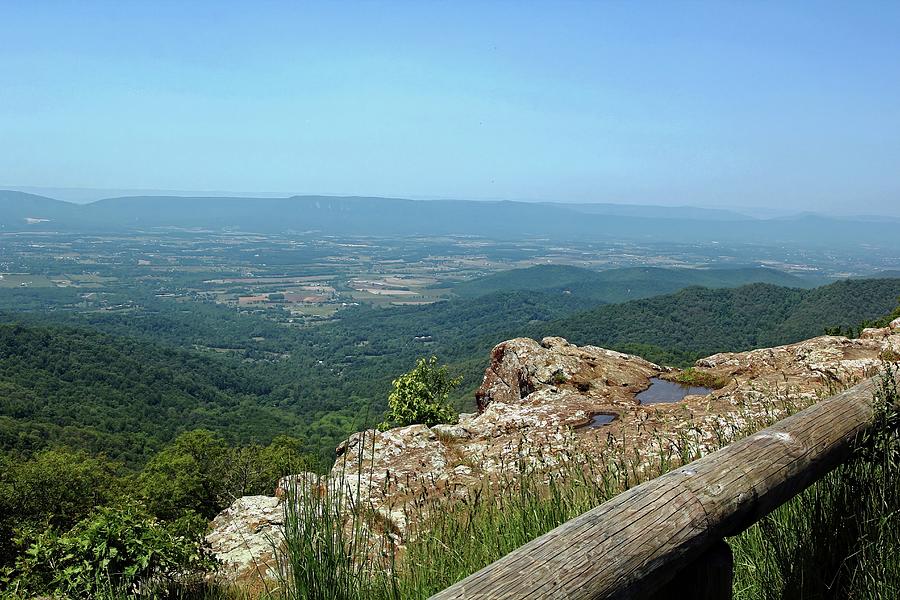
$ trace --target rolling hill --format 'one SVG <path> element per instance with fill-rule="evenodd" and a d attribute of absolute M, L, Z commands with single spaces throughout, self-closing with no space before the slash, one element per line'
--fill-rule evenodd
<path fill-rule="evenodd" d="M 530 290 L 549 292 L 563 292 L 605 303 L 615 303 L 673 292 L 689 286 L 720 287 L 735 287 L 752 283 L 768 283 L 781 286 L 807 288 L 826 283 L 823 278 L 803 277 L 764 267 L 724 268 L 699 269 L 688 268 L 633 267 L 598 271 L 576 267 L 559 265 L 539 265 L 534 267 L 506 271 L 458 284 L 451 290 L 459 297 L 470 298 L 497 292 Z"/>
<path fill-rule="evenodd" d="M 635 353 L 657 362 L 684 366 L 701 356 L 723 351 L 739 351 L 788 343 L 823 334 L 825 328 L 835 326 L 854 327 L 864 320 L 875 319 L 890 312 L 900 300 L 900 279 L 862 279 L 841 281 L 808 290 L 758 283 L 731 289 L 687 288 L 673 294 L 603 306 L 529 328 L 530 336 L 559 335 L 574 343 L 598 345 Z"/>
<path fill-rule="evenodd" d="M 90 330 L 56 326 L 29 326 L 0 323 L 0 449 L 25 452 L 59 444 L 104 453 L 133 466 L 140 463 L 181 431 L 197 428 L 216 429 L 227 433 L 232 439 L 246 441 L 272 438 L 272 431 L 289 431 L 297 421 L 288 413 L 279 413 L 254 401 L 270 388 L 238 362 L 221 360 L 192 352 L 152 345 L 143 340 L 112 336 Z"/>
<path fill-rule="evenodd" d="M 900 296 L 900 279 L 844 280 L 812 290 L 758 283 L 729 289 L 690 287 L 671 294 L 607 305 L 577 295 L 543 291 L 506 291 L 425 306 L 409 306 L 386 310 L 363 306 L 348 308 L 337 321 L 302 329 L 281 328 L 261 317 L 240 317 L 225 308 L 207 305 L 192 318 L 177 304 L 158 302 L 147 312 L 121 316 L 19 313 L 22 324 L 14 324 L 17 312 L 5 313 L 0 338 L 0 449 L 26 453 L 51 445 L 64 444 L 110 454 L 132 465 L 140 462 L 181 430 L 204 426 L 237 441 L 267 441 L 282 432 L 303 438 L 310 450 L 327 461 L 340 438 L 380 421 L 392 380 L 410 368 L 418 357 L 436 355 L 465 379 L 454 400 L 461 410 L 472 410 L 472 391 L 480 383 L 493 344 L 514 337 L 562 336 L 577 344 L 592 344 L 634 353 L 664 364 L 686 366 L 701 355 L 782 344 L 823 334 L 826 327 L 855 325 L 891 312 Z M 266 352 L 244 350 L 222 354 L 203 348 L 244 338 L 258 327 L 280 331 Z"/>

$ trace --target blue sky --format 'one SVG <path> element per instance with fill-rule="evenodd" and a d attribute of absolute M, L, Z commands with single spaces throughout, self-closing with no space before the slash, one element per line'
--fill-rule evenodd
<path fill-rule="evenodd" d="M 774 207 L 828 212 L 900 214 L 900 3 L 670 2 L 205 2 L 25 2 L 0 0 L 0 184 L 22 186 L 282 192 Z"/>

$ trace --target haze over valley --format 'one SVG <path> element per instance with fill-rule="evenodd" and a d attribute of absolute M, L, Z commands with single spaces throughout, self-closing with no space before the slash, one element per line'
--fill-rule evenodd
<path fill-rule="evenodd" d="M 791 219 L 752 219 L 726 211 L 609 205 L 572 205 L 327 197 L 249 198 L 134 197 L 106 199 L 82 206 L 13 191 L 0 193 L 0 308 L 8 321 L 30 326 L 77 327 L 103 333 L 102 344 L 146 344 L 149 352 L 185 352 L 213 368 L 234 370 L 241 401 L 228 410 L 215 403 L 183 425 L 166 426 L 136 448 L 128 436 L 87 420 L 80 426 L 61 418 L 7 418 L 3 444 L 10 450 L 20 447 L 23 433 L 44 431 L 28 445 L 34 450 L 54 440 L 89 435 L 92 446 L 133 463 L 171 439 L 181 429 L 203 425 L 242 443 L 270 441 L 279 431 L 299 436 L 315 459 L 329 465 L 333 448 L 344 436 L 381 420 L 391 380 L 419 356 L 435 354 L 464 378 L 453 399 L 461 410 L 469 410 L 490 346 L 508 337 L 562 335 L 576 341 L 630 351 L 667 364 L 686 365 L 703 354 L 797 341 L 831 327 L 850 328 L 890 311 L 900 293 L 900 266 L 892 222 L 801 215 Z M 706 334 L 678 326 L 683 311 L 711 310 Z M 191 414 L 206 405 L 191 392 L 178 403 Z M 743 334 L 735 329 L 744 318 L 755 324 Z M 746 315 L 724 316 L 743 301 Z M 829 227 L 841 233 L 823 237 Z M 112 388 L 113 399 L 126 389 Z"/>
<path fill-rule="evenodd" d="M 791 599 L 880 600 L 900 595 L 900 4 L 689 2 L 411 2 L 404 0 L 321 2 L 34 2 L 0 3 L 0 592 L 0 600 L 494 600 L 561 598 Z"/>

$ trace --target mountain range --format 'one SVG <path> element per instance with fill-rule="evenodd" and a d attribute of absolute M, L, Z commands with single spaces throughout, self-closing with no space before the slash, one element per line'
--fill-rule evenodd
<path fill-rule="evenodd" d="M 415 200 L 396 198 L 317 196 L 278 198 L 140 196 L 104 199 L 86 204 L 74 204 L 32 194 L 0 190 L 0 231 L 80 231 L 89 232 L 140 231 L 179 228 L 219 231 L 226 230 L 261 233 L 315 233 L 323 235 L 402 236 L 470 235 L 512 240 L 530 236 L 562 240 L 614 240 L 638 242 L 783 244 L 823 247 L 874 245 L 889 248 L 900 248 L 895 219 L 835 217 L 808 214 L 772 219 L 756 219 L 727 211 L 687 207 L 683 208 L 594 204 L 535 203 L 507 201 Z"/>

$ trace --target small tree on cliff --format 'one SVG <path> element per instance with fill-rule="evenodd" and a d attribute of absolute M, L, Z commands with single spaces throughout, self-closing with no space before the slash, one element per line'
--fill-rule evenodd
<path fill-rule="evenodd" d="M 414 424 L 424 424 L 428 426 L 452 422 L 456 417 L 456 413 L 448 401 L 449 393 L 461 383 L 462 377 L 454 378 L 450 377 L 447 367 L 443 365 L 439 366 L 437 358 L 433 356 L 429 359 L 420 358 L 413 369 L 392 382 L 393 389 L 388 398 L 390 411 L 388 420 L 379 427 L 385 429 L 391 426 L 404 426 Z"/>

